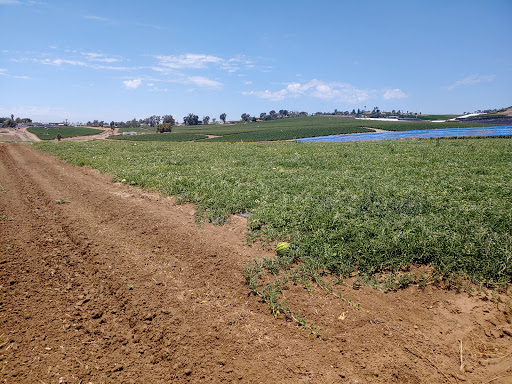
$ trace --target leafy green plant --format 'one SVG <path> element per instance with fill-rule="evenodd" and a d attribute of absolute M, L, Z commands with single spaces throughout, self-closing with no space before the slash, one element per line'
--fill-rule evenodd
<path fill-rule="evenodd" d="M 289 277 L 287 284 L 301 284 L 310 291 L 312 281 L 319 285 L 321 274 L 332 276 L 333 284 L 355 274 L 357 284 L 378 285 L 375 276 L 384 272 L 387 280 L 378 282 L 383 289 L 399 289 L 412 284 L 422 286 L 443 280 L 453 288 L 464 289 L 468 278 L 481 283 L 483 287 L 510 283 L 512 279 L 512 200 L 512 139 L 476 139 L 471 140 L 442 140 L 438 146 L 435 141 L 379 142 L 324 144 L 275 143 L 209 143 L 101 142 L 48 144 L 37 142 L 36 147 L 48 151 L 76 164 L 92 166 L 143 188 L 156 189 L 165 194 L 178 196 L 180 201 L 196 203 L 198 220 L 222 224 L 233 214 L 250 214 L 248 225 L 249 239 L 261 241 L 269 247 L 281 240 L 291 242 L 290 257 L 261 261 L 248 283 L 252 290 L 261 291 L 269 276 Z M 430 266 L 432 272 L 422 277 L 406 273 L 403 268 L 411 265 Z M 199 127 L 197 133 L 210 128 Z"/>

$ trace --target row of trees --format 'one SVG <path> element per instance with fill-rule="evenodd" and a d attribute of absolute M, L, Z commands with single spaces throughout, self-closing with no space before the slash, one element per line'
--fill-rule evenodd
<path fill-rule="evenodd" d="M 183 118 L 183 123 L 186 125 L 200 125 L 198 124 L 208 125 L 210 121 L 210 120 L 215 124 L 217 120 L 216 118 L 212 118 L 212 120 L 209 115 L 203 116 L 202 121 L 201 119 L 200 121 L 198 116 L 192 113 L 189 113 L 188 115 Z M 226 121 L 227 115 L 226 113 L 222 113 L 219 117 L 222 122 L 225 123 Z"/>
<path fill-rule="evenodd" d="M 306 117 L 310 115 L 306 112 L 290 111 L 281 109 L 278 113 L 274 110 L 271 110 L 268 114 L 265 112 L 260 113 L 259 120 L 273 120 L 285 118 L 300 117 Z M 253 120 L 253 122 L 258 121 L 258 117 L 252 116 L 244 112 L 241 116 L 242 121 L 248 122 Z"/>
<path fill-rule="evenodd" d="M 29 124 L 33 121 L 29 118 L 20 118 L 18 117 L 15 119 L 13 114 L 11 114 L 10 118 L 8 117 L 0 117 L 0 125 L 1 123 L 3 127 L 10 127 L 14 128 L 18 124 Z"/>

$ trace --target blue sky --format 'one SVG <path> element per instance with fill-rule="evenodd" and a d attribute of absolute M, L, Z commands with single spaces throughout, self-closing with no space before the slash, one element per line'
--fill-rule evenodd
<path fill-rule="evenodd" d="M 0 0 L 0 116 L 29 117 L 37 121 L 58 121 L 85 122 L 89 120 L 122 121 L 172 113 L 180 121 L 189 113 L 216 118 L 224 111 L 228 119 L 237 120 L 243 112 L 258 116 L 262 112 L 284 109 L 310 112 L 379 107 L 383 110 L 399 109 L 425 113 L 460 113 L 512 105 L 512 0 L 418 1 L 295 1 L 189 0 L 185 1 L 75 0 Z"/>

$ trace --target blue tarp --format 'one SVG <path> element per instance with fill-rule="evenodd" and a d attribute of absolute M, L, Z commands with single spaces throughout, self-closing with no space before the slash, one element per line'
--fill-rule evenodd
<path fill-rule="evenodd" d="M 394 140 L 399 139 L 443 138 L 473 137 L 496 136 L 512 136 L 512 126 L 496 126 L 492 127 L 481 127 L 459 128 L 444 128 L 420 130 L 399 131 L 387 132 L 378 132 L 355 134 L 347 134 L 324 136 L 296 139 L 297 142 L 331 142 L 354 141 Z"/>

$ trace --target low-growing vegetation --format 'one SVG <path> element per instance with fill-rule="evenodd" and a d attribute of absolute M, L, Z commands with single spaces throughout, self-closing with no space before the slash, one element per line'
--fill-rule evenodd
<path fill-rule="evenodd" d="M 51 140 L 56 139 L 59 134 L 63 138 L 69 137 L 82 136 L 94 135 L 103 132 L 103 130 L 81 127 L 29 127 L 28 131 L 38 136 L 42 140 Z"/>
<path fill-rule="evenodd" d="M 293 254 L 300 260 L 310 259 L 311 264 L 341 275 L 351 274 L 356 266 L 359 272 L 371 274 L 389 266 L 397 268 L 412 264 L 433 264 L 448 272 L 459 270 L 492 282 L 508 282 L 511 276 L 511 235 L 512 141 L 505 139 L 479 140 L 357 143 L 335 144 L 311 144 L 279 143 L 271 144 L 143 143 L 136 147 L 129 143 L 80 143 L 38 146 L 76 164 L 91 166 L 146 188 L 157 188 L 168 195 L 179 195 L 181 199 L 198 204 L 198 214 L 211 222 L 222 223 L 232 214 L 250 212 L 249 227 L 254 238 L 291 240 Z"/>
<path fill-rule="evenodd" d="M 199 134 L 191 133 L 156 133 L 154 134 L 135 135 L 125 136 L 111 136 L 110 139 L 117 140 L 142 141 L 150 141 L 173 142 L 181 142 L 202 140 L 207 138 L 207 136 Z"/>
<path fill-rule="evenodd" d="M 173 126 L 173 134 L 189 135 L 186 140 L 180 140 L 177 136 L 165 137 L 157 134 L 142 138 L 135 136 L 122 137 L 124 140 L 163 141 L 190 141 L 237 142 L 279 141 L 310 137 L 345 134 L 374 132 L 374 128 L 390 131 L 421 130 L 425 129 L 442 128 L 472 127 L 475 123 L 456 122 L 436 123 L 429 121 L 384 121 L 347 118 L 336 116 L 312 116 L 308 117 L 291 118 L 252 122 L 243 122 L 232 124 L 186 125 Z M 217 136 L 207 139 L 206 135 Z"/>
<path fill-rule="evenodd" d="M 223 224 L 230 215 L 244 213 L 248 217 L 248 238 L 252 241 L 259 240 L 271 247 L 278 241 L 290 241 L 290 253 L 271 259 L 257 260 L 246 266 L 245 277 L 250 288 L 268 303 L 275 315 L 283 313 L 307 327 L 313 326 L 279 300 L 279 294 L 288 284 L 301 284 L 307 289 L 311 282 L 336 295 L 335 285 L 349 278 L 354 286 L 365 284 L 382 289 L 397 289 L 412 284 L 423 285 L 443 281 L 460 288 L 463 281 L 498 286 L 510 284 L 512 278 L 512 139 L 473 139 L 469 140 L 434 140 L 329 144 L 273 143 L 133 143 L 126 142 L 36 143 L 37 147 L 78 165 L 87 165 L 112 174 L 130 184 L 160 191 L 197 204 L 197 219 Z M 416 273 L 410 267 L 426 269 Z"/>

